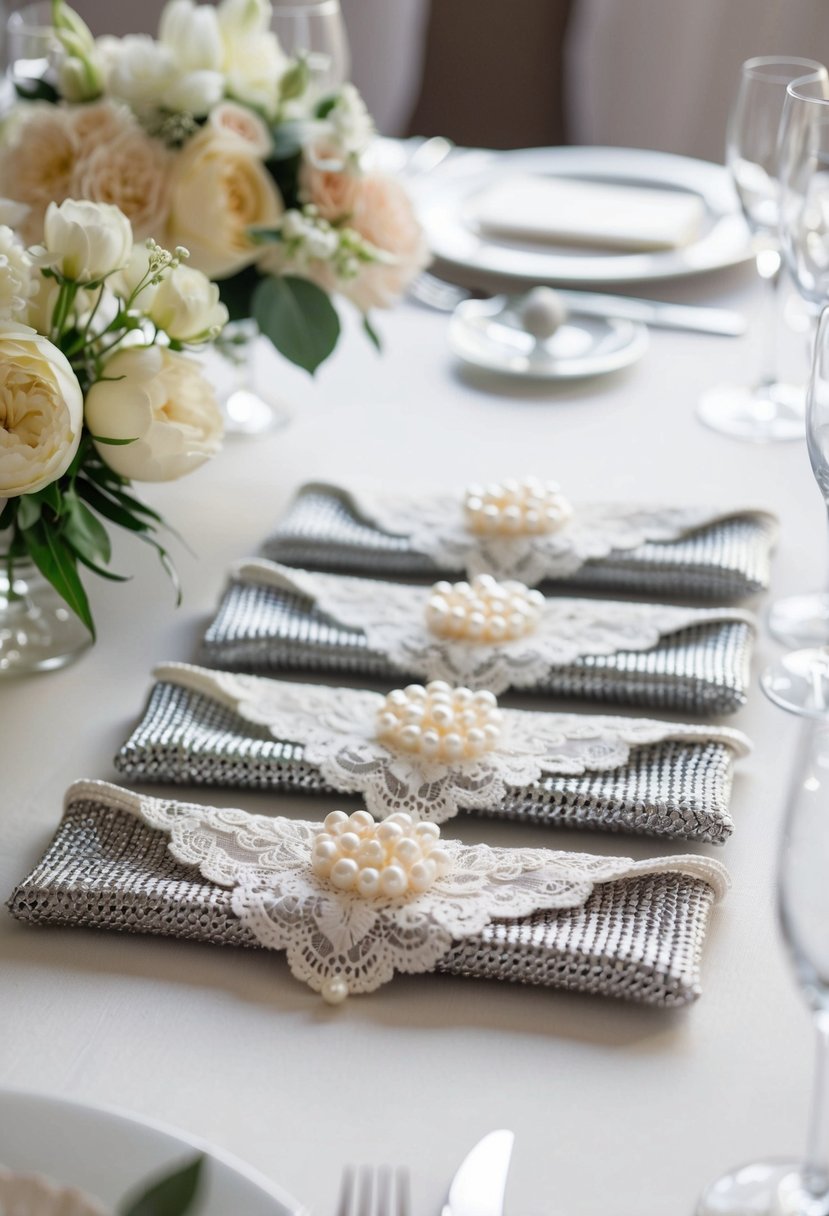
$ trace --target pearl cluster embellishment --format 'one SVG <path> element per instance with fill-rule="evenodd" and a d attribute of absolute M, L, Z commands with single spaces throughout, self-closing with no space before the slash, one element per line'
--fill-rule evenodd
<path fill-rule="evenodd" d="M 428 628 L 439 637 L 493 643 L 520 638 L 532 633 L 538 626 L 544 604 L 544 595 L 517 581 L 498 582 L 492 575 L 481 575 L 468 582 L 450 583 L 442 580 L 433 586 L 426 607 L 426 620 Z"/>
<path fill-rule="evenodd" d="M 572 508 L 555 481 L 543 481 L 532 475 L 519 480 L 510 480 L 485 486 L 473 485 L 465 491 L 463 506 L 467 524 L 472 532 L 480 535 L 497 536 L 544 534 L 557 530 L 565 524 L 572 514 Z"/>
<path fill-rule="evenodd" d="M 446 682 L 437 680 L 425 685 L 411 685 L 388 694 L 377 716 L 377 737 L 395 750 L 419 754 L 430 760 L 449 762 L 474 758 L 496 747 L 501 735 L 502 715 L 494 695 L 487 691 L 474 692 L 464 687 L 453 688 Z"/>
<path fill-rule="evenodd" d="M 314 874 L 328 880 L 341 891 L 352 891 L 367 899 L 382 897 L 397 898 L 424 892 L 450 865 L 449 853 L 439 844 L 440 830 L 437 824 L 426 822 L 415 824 L 411 815 L 396 811 L 378 824 L 365 809 L 348 815 L 341 811 L 333 811 L 326 817 L 313 845 L 311 863 Z"/>

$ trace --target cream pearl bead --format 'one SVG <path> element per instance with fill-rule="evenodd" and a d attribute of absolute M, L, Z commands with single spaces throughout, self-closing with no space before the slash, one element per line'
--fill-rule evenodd
<path fill-rule="evenodd" d="M 374 821 L 372 816 L 367 810 L 359 810 L 352 813 L 349 817 L 349 826 L 358 832 L 364 829 L 373 827 Z"/>
<path fill-rule="evenodd" d="M 380 892 L 380 881 L 381 871 L 374 867 L 365 867 L 358 872 L 355 886 L 358 892 L 362 896 L 368 898 L 373 898 Z"/>
<path fill-rule="evenodd" d="M 376 829 L 376 835 L 378 840 L 385 842 L 396 842 L 403 834 L 403 830 L 401 826 L 390 819 L 388 819 L 378 825 Z"/>
<path fill-rule="evenodd" d="M 311 845 L 310 866 L 312 874 L 344 892 L 354 892 L 364 899 L 382 898 L 398 899 L 423 893 L 441 870 L 441 850 L 436 861 L 429 860 L 440 839 L 440 827 L 430 823 L 416 823 L 411 814 L 403 810 L 395 811 L 379 824 L 365 809 L 348 816 L 341 812 L 330 815 L 330 832 L 321 827 Z"/>
<path fill-rule="evenodd" d="M 394 851 L 394 856 L 406 866 L 410 866 L 421 858 L 421 848 L 417 841 L 409 837 L 405 836 L 395 844 Z"/>
<path fill-rule="evenodd" d="M 502 584 L 490 576 L 482 575 L 475 578 L 472 584 L 459 583 L 444 593 L 436 594 L 436 585 L 429 594 L 425 609 L 425 620 L 428 629 L 437 636 L 479 643 L 498 643 L 509 637 L 516 637 L 531 633 L 539 626 L 543 596 L 540 603 L 527 587 L 514 581 Z M 440 696 L 449 696 L 444 691 Z"/>
<path fill-rule="evenodd" d="M 382 894 L 388 897 L 395 898 L 404 894 L 408 886 L 408 875 L 403 867 L 395 864 L 391 864 L 384 868 L 380 873 L 379 883 Z"/>
<path fill-rule="evenodd" d="M 417 824 L 415 828 L 415 833 L 418 837 L 435 841 L 440 838 L 440 826 L 430 821 L 424 821 Z"/>
<path fill-rule="evenodd" d="M 463 499 L 463 508 L 467 525 L 474 533 L 486 535 L 513 535 L 552 531 L 562 526 L 572 514 L 572 509 L 555 482 L 545 482 L 529 475 L 520 480 L 508 479 L 501 483 L 491 483 L 485 487 L 473 486 L 468 488 Z"/>
<path fill-rule="evenodd" d="M 486 691 L 475 693 L 468 689 L 452 689 L 445 681 L 433 681 L 424 689 L 423 714 L 420 725 L 408 722 L 408 707 L 416 702 L 407 696 L 404 704 L 392 693 L 388 695 L 377 716 L 377 736 L 387 747 L 439 763 L 461 762 L 466 755 L 478 755 L 488 747 L 494 746 L 500 731 L 501 721 L 496 698 Z M 470 730 L 479 732 L 469 745 L 468 738 Z M 395 719 L 393 726 L 389 721 L 389 714 Z M 485 734 L 486 726 L 493 728 Z"/>
<path fill-rule="evenodd" d="M 343 890 L 349 890 L 353 887 L 359 872 L 358 863 L 351 857 L 340 857 L 331 868 L 330 879 L 337 888 Z"/>
<path fill-rule="evenodd" d="M 337 829 L 340 825 L 345 824 L 348 820 L 348 815 L 342 811 L 337 810 L 329 813 L 323 822 L 325 829 L 330 832 Z"/>
<path fill-rule="evenodd" d="M 347 999 L 349 992 L 347 981 L 342 976 L 333 976 L 326 979 L 321 986 L 321 994 L 325 1002 L 333 1006 L 339 1005 Z"/>

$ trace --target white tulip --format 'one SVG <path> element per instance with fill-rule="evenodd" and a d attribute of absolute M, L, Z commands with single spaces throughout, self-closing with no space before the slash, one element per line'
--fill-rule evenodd
<path fill-rule="evenodd" d="M 105 72 L 108 93 L 124 101 L 137 111 L 158 106 L 163 96 L 176 82 L 178 70 L 174 56 L 169 49 L 146 35 L 128 35 L 120 39 L 98 39 L 98 48 Z"/>
<path fill-rule="evenodd" d="M 215 394 L 194 360 L 163 347 L 155 346 L 121 349 L 106 363 L 105 372 L 107 379 L 96 382 L 87 393 L 85 416 L 88 428 L 95 437 L 134 440 L 124 445 L 96 444 L 99 455 L 114 471 L 126 478 L 139 481 L 165 481 L 175 479 L 193 470 L 217 453 L 221 445 L 223 425 Z"/>
<path fill-rule="evenodd" d="M 274 116 L 278 105 L 279 81 L 289 62 L 281 49 L 275 34 L 269 28 L 272 5 L 265 0 L 222 0 L 217 11 L 223 49 L 223 68 L 228 96 L 264 111 L 267 116 Z"/>
<path fill-rule="evenodd" d="M 186 72 L 204 69 L 218 72 L 221 68 L 223 55 L 219 24 L 215 8 L 208 4 L 194 4 L 192 0 L 170 0 L 163 10 L 159 28 L 159 42 L 170 50 L 180 68 Z"/>
<path fill-rule="evenodd" d="M 219 288 L 197 269 L 180 264 L 165 274 L 147 310 L 150 320 L 171 338 L 186 343 L 203 341 L 216 335 L 228 321 L 228 310 L 219 300 Z"/>
<path fill-rule="evenodd" d="M 67 359 L 57 347 L 30 327 L 3 321 L 0 325 L 0 497 L 14 497 L 42 490 L 65 473 L 76 453 L 81 437 L 83 417 L 83 396 L 80 385 Z"/>
<path fill-rule="evenodd" d="M 120 209 L 112 205 L 82 200 L 67 199 L 59 205 L 53 202 L 47 208 L 44 224 L 44 245 L 55 266 L 66 278 L 81 282 L 98 281 L 110 273 L 124 267 L 129 260 L 133 246 L 132 230 L 129 221 Z"/>

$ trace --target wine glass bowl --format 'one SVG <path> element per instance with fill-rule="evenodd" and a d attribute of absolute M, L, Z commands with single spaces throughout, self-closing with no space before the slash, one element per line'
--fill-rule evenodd
<path fill-rule="evenodd" d="M 756 268 L 765 287 L 768 336 L 764 344 L 765 366 L 754 385 L 717 385 L 704 394 L 697 409 L 700 419 L 711 428 L 734 437 L 759 442 L 796 439 L 803 437 L 803 389 L 778 380 L 774 335 L 779 324 L 777 294 L 782 261 L 778 229 L 780 214 L 780 153 L 779 135 L 787 87 L 794 80 L 808 80 L 829 87 L 829 72 L 817 61 L 797 57 L 765 56 L 747 60 L 742 67 L 737 95 L 729 119 L 726 138 L 726 159 L 755 248 Z"/>
<path fill-rule="evenodd" d="M 285 54 L 292 58 L 302 57 L 308 67 L 312 92 L 318 97 L 332 93 L 348 80 L 350 72 L 350 52 L 339 0 L 274 0 L 271 22 L 271 29 L 276 35 Z"/>

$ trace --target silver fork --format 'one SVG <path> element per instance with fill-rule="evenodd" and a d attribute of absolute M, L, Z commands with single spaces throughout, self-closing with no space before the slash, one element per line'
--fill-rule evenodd
<path fill-rule="evenodd" d="M 452 313 L 460 302 L 471 297 L 471 292 L 454 284 L 442 280 L 427 271 L 420 273 L 409 285 L 408 294 L 411 298 L 429 308 L 442 312 Z"/>
<path fill-rule="evenodd" d="M 379 1167 L 363 1166 L 358 1168 L 346 1166 L 343 1173 L 337 1209 L 337 1216 L 410 1216 L 410 1176 L 407 1167 Z"/>

